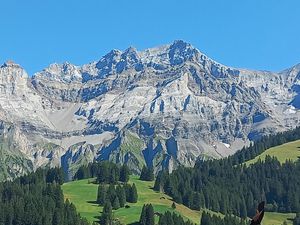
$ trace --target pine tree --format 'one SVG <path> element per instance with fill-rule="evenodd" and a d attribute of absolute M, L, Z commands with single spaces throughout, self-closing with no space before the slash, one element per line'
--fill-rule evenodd
<path fill-rule="evenodd" d="M 117 196 L 116 192 L 115 187 L 112 183 L 111 185 L 109 185 L 106 196 L 106 200 L 110 201 L 112 203 L 114 200 L 115 196 Z"/>
<path fill-rule="evenodd" d="M 120 208 L 120 204 L 119 200 L 117 196 L 115 196 L 115 197 L 112 204 L 112 208 L 115 210 L 119 209 Z"/>
<path fill-rule="evenodd" d="M 146 209 L 147 205 L 144 204 L 142 210 L 140 217 L 139 224 L 141 225 L 145 225 L 146 223 L 147 218 L 146 217 Z"/>
<path fill-rule="evenodd" d="M 140 180 L 146 181 L 150 181 L 154 180 L 154 175 L 152 166 L 151 168 L 147 168 L 146 166 L 143 166 L 140 177 Z"/>
<path fill-rule="evenodd" d="M 167 211 L 164 216 L 165 216 L 165 220 L 166 224 L 170 225 L 174 225 L 174 221 L 172 215 L 169 211 Z"/>
<path fill-rule="evenodd" d="M 155 181 L 153 189 L 156 191 L 161 192 L 162 192 L 164 182 L 163 181 L 163 176 L 161 171 L 156 178 Z"/>
<path fill-rule="evenodd" d="M 152 205 L 151 204 L 147 204 L 143 206 L 140 218 L 140 225 L 154 225 L 155 222 L 154 217 L 154 210 Z"/>
<path fill-rule="evenodd" d="M 165 216 L 161 215 L 159 218 L 159 220 L 158 225 L 168 225 L 166 221 Z"/>
<path fill-rule="evenodd" d="M 133 183 L 132 187 L 130 189 L 130 201 L 128 202 L 135 203 L 136 203 L 138 199 L 138 196 L 136 187 L 134 183 Z"/>
<path fill-rule="evenodd" d="M 130 202 L 131 196 L 131 185 L 127 183 L 126 184 L 125 183 L 123 187 L 124 189 L 127 203 L 128 202 Z"/>
<path fill-rule="evenodd" d="M 173 208 L 171 209 L 176 209 L 176 205 L 175 202 L 173 202 L 171 207 Z"/>
<path fill-rule="evenodd" d="M 200 210 L 200 206 L 201 200 L 200 193 L 196 192 L 195 194 L 194 192 L 193 203 L 192 201 L 192 206 L 191 208 L 196 210 Z"/>
<path fill-rule="evenodd" d="M 146 166 L 143 166 L 142 171 L 141 169 L 140 180 L 146 180 L 147 168 Z"/>
<path fill-rule="evenodd" d="M 205 212 L 203 212 L 201 218 L 200 225 L 210 225 L 211 224 L 209 220 L 210 219 L 208 214 Z"/>
<path fill-rule="evenodd" d="M 105 185 L 101 184 L 98 187 L 97 203 L 102 206 L 103 206 L 106 200 L 107 195 L 106 193 L 107 191 Z"/>
<path fill-rule="evenodd" d="M 108 181 L 109 179 L 109 164 L 107 163 L 103 163 L 99 164 L 99 165 L 97 177 L 97 182 L 100 183 L 104 183 Z"/>
<path fill-rule="evenodd" d="M 124 207 L 126 202 L 126 196 L 125 192 L 124 187 L 123 187 L 119 185 L 118 185 L 116 189 L 116 192 L 119 200 L 120 206 L 120 207 Z"/>
<path fill-rule="evenodd" d="M 247 210 L 245 200 L 242 196 L 242 199 L 240 203 L 240 217 L 242 218 L 246 218 L 247 216 Z"/>
<path fill-rule="evenodd" d="M 120 177 L 119 179 L 120 181 L 125 183 L 128 182 L 130 173 L 129 170 L 128 166 L 124 164 L 121 168 L 120 171 Z"/>
<path fill-rule="evenodd" d="M 109 225 L 111 224 L 113 219 L 112 212 L 112 207 L 110 202 L 108 201 L 106 201 L 104 205 L 102 215 L 100 217 L 100 224 L 103 225 Z"/>
<path fill-rule="evenodd" d="M 79 168 L 74 177 L 74 179 L 81 180 L 81 179 L 85 179 L 87 177 L 85 172 L 85 168 L 87 167 L 83 167 L 83 166 Z"/>
<path fill-rule="evenodd" d="M 64 181 L 64 174 L 62 169 L 60 168 L 52 168 L 48 170 L 46 176 L 46 182 L 48 183 L 52 183 L 54 182 L 59 184 L 62 185 Z"/>
<path fill-rule="evenodd" d="M 61 216 L 61 211 L 60 213 L 59 209 L 56 209 L 53 216 L 53 220 L 52 224 L 55 225 L 61 225 L 62 221 Z"/>
<path fill-rule="evenodd" d="M 147 175 L 147 180 L 149 181 L 153 181 L 154 179 L 154 172 L 153 167 L 149 167 L 151 168 L 148 168 Z"/>
<path fill-rule="evenodd" d="M 155 222 L 154 217 L 154 210 L 152 204 L 150 204 L 149 203 L 148 208 L 146 212 L 147 221 L 146 225 L 154 225 Z"/>

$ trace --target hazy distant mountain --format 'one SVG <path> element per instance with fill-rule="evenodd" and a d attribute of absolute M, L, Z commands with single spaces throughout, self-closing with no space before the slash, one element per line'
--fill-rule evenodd
<path fill-rule="evenodd" d="M 171 169 L 180 164 L 191 166 L 197 158 L 223 157 L 233 153 L 251 140 L 263 135 L 293 128 L 299 124 L 300 112 L 300 64 L 287 70 L 277 73 L 232 68 L 220 64 L 209 58 L 191 45 L 182 41 L 175 41 L 173 44 L 139 51 L 131 47 L 124 51 L 113 50 L 99 60 L 82 66 L 76 66 L 69 63 L 51 65 L 30 78 L 22 67 L 12 62 L 5 63 L 0 69 L 0 178 L 13 177 L 32 170 L 40 166 L 61 165 L 72 174 L 78 166 L 89 161 L 109 159 L 121 163 L 126 163 L 138 173 L 143 164 L 153 165 L 158 172 L 162 167 Z"/>

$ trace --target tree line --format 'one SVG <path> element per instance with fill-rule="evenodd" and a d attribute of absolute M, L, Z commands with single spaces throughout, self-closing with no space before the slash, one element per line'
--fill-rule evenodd
<path fill-rule="evenodd" d="M 101 183 L 98 187 L 97 202 L 100 206 L 104 206 L 106 202 L 110 202 L 111 205 L 114 210 L 116 210 L 125 206 L 126 202 L 135 203 L 137 202 L 138 198 L 137 190 L 135 184 L 129 185 L 131 184 L 124 184 L 122 187 L 120 184 L 115 187 L 115 185 L 109 185 L 109 186 L 102 184 Z"/>
<path fill-rule="evenodd" d="M 154 179 L 154 172 L 152 167 L 149 167 L 143 166 L 142 171 L 141 169 L 140 180 L 147 181 L 153 181 Z"/>
<path fill-rule="evenodd" d="M 90 163 L 87 165 L 80 166 L 73 178 L 75 180 L 87 179 L 88 178 L 97 177 L 97 182 L 100 183 L 115 183 L 119 181 L 122 182 L 128 182 L 130 173 L 130 171 L 127 165 L 125 163 L 121 166 L 117 164 L 107 161 L 102 161 L 100 162 L 96 162 Z M 140 176 L 140 180 L 147 181 L 153 181 L 154 179 L 154 172 L 152 167 L 143 166 Z"/>
<path fill-rule="evenodd" d="M 118 182 L 122 182 L 126 183 L 129 179 L 130 171 L 127 165 L 125 165 L 125 164 L 121 166 L 111 162 L 107 161 L 102 161 L 100 162 L 96 162 L 90 163 L 87 165 L 80 166 L 73 178 L 74 180 L 78 180 L 96 177 L 98 183 L 104 183 L 115 184 Z"/>
<path fill-rule="evenodd" d="M 180 167 L 170 174 L 165 171 L 159 174 L 155 182 L 154 189 L 158 191 L 163 191 L 174 198 L 175 202 L 182 203 L 188 207 L 194 209 L 207 208 L 217 212 L 232 214 L 242 217 L 252 216 L 259 201 L 263 200 L 267 202 L 266 210 L 287 213 L 300 211 L 300 162 L 287 161 L 282 164 L 275 158 L 267 156 L 264 162 L 260 161 L 248 167 L 244 165 L 233 165 L 230 160 L 226 159 L 205 161 L 196 163 L 195 168 L 188 168 Z"/>
<path fill-rule="evenodd" d="M 157 214 L 155 213 L 152 204 L 146 204 L 144 205 L 143 206 L 142 211 L 140 216 L 139 225 L 154 225 L 155 223 L 155 215 L 159 216 L 159 218 L 158 225 L 196 225 L 194 224 L 188 220 L 185 221 L 182 216 L 173 212 L 167 211 L 165 213 L 159 214 L 161 213 Z"/>
<path fill-rule="evenodd" d="M 257 139 L 254 143 L 251 143 L 249 147 L 244 147 L 233 155 L 229 157 L 228 158 L 228 159 L 232 164 L 237 165 L 253 159 L 268 149 L 272 147 L 273 147 L 287 143 L 293 141 L 299 140 L 300 138 L 300 127 L 295 128 L 295 129 L 283 132 L 280 132 L 276 134 L 261 137 L 258 141 Z"/>
<path fill-rule="evenodd" d="M 63 193 L 60 186 L 63 182 L 63 173 L 61 169 L 55 168 L 51 169 L 38 169 L 37 171 L 22 177 L 18 178 L 13 181 L 7 181 L 0 184 L 0 224 L 3 225 L 81 225 L 88 225 L 89 223 L 78 214 L 74 205 L 67 200 L 64 201 Z"/>
<path fill-rule="evenodd" d="M 182 216 L 173 212 L 172 214 L 170 211 L 166 211 L 164 214 L 160 215 L 158 225 L 196 225 L 189 220 L 184 220 Z"/>
<path fill-rule="evenodd" d="M 211 213 L 203 212 L 201 217 L 200 224 L 201 225 L 246 225 L 248 224 L 247 220 L 244 220 L 236 217 L 229 214 L 225 215 L 225 217 L 224 218 L 214 215 L 209 214 Z"/>

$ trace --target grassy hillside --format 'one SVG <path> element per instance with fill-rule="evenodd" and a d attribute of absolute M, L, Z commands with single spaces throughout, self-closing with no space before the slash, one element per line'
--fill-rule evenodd
<path fill-rule="evenodd" d="M 137 187 L 139 198 L 137 203 L 129 203 L 130 208 L 121 208 L 114 211 L 115 217 L 120 219 L 124 224 L 130 224 L 138 221 L 143 204 L 148 203 L 152 203 L 156 212 L 165 212 L 166 210 L 173 211 L 171 207 L 172 201 L 169 196 L 161 193 L 158 193 L 152 190 L 153 182 L 140 181 L 137 176 L 130 176 L 130 183 L 134 182 Z M 92 179 L 86 179 L 67 183 L 62 186 L 65 198 L 67 198 L 74 203 L 79 213 L 90 221 L 97 221 L 97 217 L 103 209 L 93 202 L 96 200 L 98 185 L 91 183 Z M 294 218 L 295 214 L 289 214 L 273 213 L 267 212 L 264 221 L 263 225 L 281 225 L 285 220 L 289 224 L 293 224 L 289 219 Z M 189 219 L 198 224 L 199 223 L 202 211 L 198 211 L 192 210 L 180 204 L 176 204 L 175 212 L 181 214 L 184 218 Z"/>
<path fill-rule="evenodd" d="M 299 159 L 300 155 L 300 140 L 298 140 L 296 141 L 290 142 L 279 146 L 273 147 L 267 150 L 258 156 L 253 159 L 246 162 L 246 164 L 247 166 L 254 163 L 258 161 L 259 159 L 264 160 L 267 155 L 273 156 L 277 157 L 279 161 L 283 163 L 284 162 L 288 159 L 295 161 Z"/>
<path fill-rule="evenodd" d="M 138 191 L 139 198 L 137 203 L 129 203 L 130 207 L 129 209 L 123 208 L 114 211 L 115 217 L 120 219 L 123 223 L 129 224 L 138 221 L 140 216 L 141 211 L 143 204 L 148 203 L 152 203 L 156 212 L 164 212 L 167 210 L 173 211 L 171 207 L 172 201 L 169 196 L 161 193 L 158 193 L 152 190 L 153 182 L 140 181 L 137 176 L 131 176 L 130 181 L 135 183 Z M 98 186 L 95 184 L 89 183 L 87 179 L 84 180 L 75 181 L 66 183 L 62 186 L 64 192 L 64 196 L 74 203 L 78 211 L 82 216 L 87 218 L 90 221 L 97 221 L 96 217 L 100 215 L 102 208 L 93 202 L 96 200 Z M 176 204 L 175 212 L 176 212 L 198 224 L 200 219 L 201 212 L 199 211 L 192 210 L 180 204 Z"/>
<path fill-rule="evenodd" d="M 293 225 L 292 220 L 295 216 L 295 214 L 293 213 L 287 213 L 287 214 L 271 212 L 266 212 L 265 215 L 264 219 L 262 224 L 265 225 L 282 225 L 284 221 L 286 221 L 288 225 Z"/>
<path fill-rule="evenodd" d="M 291 142 L 268 149 L 264 152 L 258 156 L 253 159 L 246 162 L 247 167 L 251 164 L 253 164 L 259 160 L 259 159 L 264 160 L 267 155 L 271 156 L 275 156 L 281 163 L 284 163 L 287 159 L 294 161 L 298 160 L 300 157 L 300 140 L 295 141 Z M 292 225 L 292 220 L 295 216 L 295 214 L 291 213 L 287 214 L 271 212 L 267 212 L 264 219 L 263 224 L 266 225 L 282 225 L 285 220 L 287 224 Z"/>

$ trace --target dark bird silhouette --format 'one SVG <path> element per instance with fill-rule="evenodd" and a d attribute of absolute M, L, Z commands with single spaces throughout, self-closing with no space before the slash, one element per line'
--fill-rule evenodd
<path fill-rule="evenodd" d="M 258 207 L 256 211 L 256 215 L 253 217 L 250 225 L 260 225 L 262 220 L 264 216 L 264 210 L 265 202 L 264 201 L 260 203 L 259 203 Z"/>

